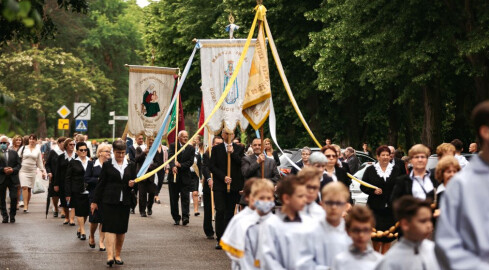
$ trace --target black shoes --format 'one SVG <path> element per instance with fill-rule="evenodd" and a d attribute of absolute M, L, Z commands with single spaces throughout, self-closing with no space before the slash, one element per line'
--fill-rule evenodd
<path fill-rule="evenodd" d="M 178 225 L 176 226 L 180 225 L 180 221 L 179 220 L 175 220 L 174 223 L 174 225 Z"/>
<path fill-rule="evenodd" d="M 115 263 L 117 265 L 122 265 L 125 263 L 121 260 L 117 260 L 116 258 Z"/>
<path fill-rule="evenodd" d="M 215 247 L 216 250 L 222 250 L 222 248 L 220 244 L 218 242 Z"/>
<path fill-rule="evenodd" d="M 189 220 L 187 219 L 183 219 L 182 223 L 184 227 L 185 226 L 189 223 Z"/>
<path fill-rule="evenodd" d="M 141 215 L 139 216 L 143 217 L 147 217 L 146 213 L 144 212 L 143 212 L 139 214 Z"/>
<path fill-rule="evenodd" d="M 75 226 L 75 223 L 69 223 L 70 226 Z"/>
<path fill-rule="evenodd" d="M 10 223 L 15 223 L 15 217 L 10 217 Z"/>
<path fill-rule="evenodd" d="M 99 248 L 99 251 L 106 251 L 106 250 L 105 246 L 104 248 Z"/>
<path fill-rule="evenodd" d="M 53 217 L 57 218 L 58 216 L 58 212 L 54 212 L 53 215 Z"/>
<path fill-rule="evenodd" d="M 132 208 L 130 213 L 132 214 L 135 214 L 135 210 L 133 209 Z"/>
<path fill-rule="evenodd" d="M 195 211 L 194 216 L 199 216 L 200 214 L 200 212 L 196 212 Z"/>
<path fill-rule="evenodd" d="M 81 236 L 81 234 L 78 230 L 77 232 L 77 237 L 80 238 Z"/>
<path fill-rule="evenodd" d="M 63 214 L 61 214 L 60 218 L 65 218 L 65 215 Z"/>
<path fill-rule="evenodd" d="M 113 260 L 108 260 L 107 263 L 108 266 L 111 267 L 113 266 L 111 265 L 113 265 L 115 261 L 112 259 Z"/>
<path fill-rule="evenodd" d="M 152 209 L 148 209 L 147 215 L 151 216 L 152 214 Z"/>
<path fill-rule="evenodd" d="M 90 248 L 95 248 L 95 242 L 92 244 L 91 245 L 90 240 L 92 239 L 89 235 L 89 244 Z"/>
<path fill-rule="evenodd" d="M 85 234 L 81 234 L 80 240 L 86 240 L 86 235 Z"/>
<path fill-rule="evenodd" d="M 8 223 L 9 219 L 8 221 L 8 217 L 4 217 L 2 221 L 2 223 Z"/>
<path fill-rule="evenodd" d="M 207 239 L 212 240 L 214 239 L 214 236 L 212 235 L 208 235 L 210 236 L 206 236 Z"/>

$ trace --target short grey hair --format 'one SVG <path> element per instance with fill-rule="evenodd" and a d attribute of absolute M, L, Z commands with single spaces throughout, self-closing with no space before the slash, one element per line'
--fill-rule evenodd
<path fill-rule="evenodd" d="M 355 153 L 355 150 L 350 146 L 345 149 L 351 153 Z"/>
<path fill-rule="evenodd" d="M 9 142 L 9 138 L 7 136 L 3 135 L 1 136 L 0 137 L 0 141 L 7 140 L 5 141 Z"/>
<path fill-rule="evenodd" d="M 180 137 L 183 132 L 188 132 L 185 130 L 181 130 L 180 132 L 179 130 L 177 137 Z"/>
<path fill-rule="evenodd" d="M 315 152 L 311 154 L 309 158 L 309 164 L 312 165 L 319 163 L 324 164 L 326 164 L 328 161 L 326 157 L 323 153 L 319 152 Z"/>
<path fill-rule="evenodd" d="M 301 153 L 304 153 L 306 151 L 310 153 L 311 155 L 312 151 L 309 147 L 305 146 L 307 147 L 303 147 L 301 150 Z"/>

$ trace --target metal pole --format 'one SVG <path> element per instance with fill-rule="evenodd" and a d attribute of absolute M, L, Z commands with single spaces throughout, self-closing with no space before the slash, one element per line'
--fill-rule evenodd
<path fill-rule="evenodd" d="M 114 118 L 113 126 L 112 135 L 112 140 L 113 138 L 112 142 L 114 142 L 115 138 L 115 115 Z"/>

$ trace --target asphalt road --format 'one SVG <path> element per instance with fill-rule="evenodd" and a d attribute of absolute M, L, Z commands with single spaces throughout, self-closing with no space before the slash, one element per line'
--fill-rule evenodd
<path fill-rule="evenodd" d="M 163 186 L 160 197 L 162 204 L 155 204 L 153 208 L 153 216 L 145 218 L 140 217 L 138 211 L 130 217 L 129 229 L 122 250 L 121 257 L 124 262 L 124 266 L 116 266 L 112 268 L 127 269 L 211 269 L 230 269 L 230 261 L 223 251 L 215 250 L 216 240 L 207 240 L 202 230 L 203 209 L 200 208 L 201 215 L 195 218 L 192 214 L 189 226 L 174 226 L 170 213 L 167 185 Z M 30 213 L 25 214 L 20 210 L 17 215 L 15 224 L 0 224 L 0 269 L 107 269 L 106 262 L 106 253 L 98 250 L 98 231 L 96 235 L 96 249 L 91 249 L 88 245 L 88 221 L 85 226 L 87 233 L 87 241 L 81 241 L 76 236 L 76 226 L 62 225 L 63 219 L 59 218 L 53 218 L 52 211 L 45 220 L 45 209 L 46 193 L 33 195 L 29 209 Z M 191 205 L 190 213 L 194 213 Z"/>

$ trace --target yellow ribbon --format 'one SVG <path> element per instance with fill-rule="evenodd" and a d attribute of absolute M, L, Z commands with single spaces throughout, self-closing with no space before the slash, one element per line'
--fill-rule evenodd
<path fill-rule="evenodd" d="M 356 181 L 362 185 L 373 189 L 377 189 L 379 188 L 375 186 L 370 184 L 355 177 L 349 173 L 347 173 L 347 176 L 351 178 L 351 179 Z"/>
<path fill-rule="evenodd" d="M 201 126 L 196 132 L 188 141 L 184 146 L 165 162 L 160 166 L 152 171 L 147 173 L 144 175 L 135 179 L 135 182 L 139 182 L 144 180 L 152 176 L 157 172 L 162 169 L 166 166 L 191 143 L 194 139 L 208 123 L 213 116 L 217 111 L 225 99 L 231 88 L 238 74 L 244 60 L 247 54 L 248 49 L 250 45 L 254 32 L 259 13 L 257 12 L 254 19 L 242 53 L 240 57 L 239 61 L 233 74 L 220 98 L 215 106 L 212 111 Z M 261 7 L 258 7 L 258 11 L 263 10 Z"/>
<path fill-rule="evenodd" d="M 282 65 L 269 27 L 265 16 L 264 19 L 266 33 L 269 40 L 271 50 L 278 70 L 286 91 L 293 106 L 302 123 L 315 143 L 316 143 L 319 148 L 323 147 L 318 141 L 312 132 L 304 118 L 299 108 L 291 90 Z"/>

